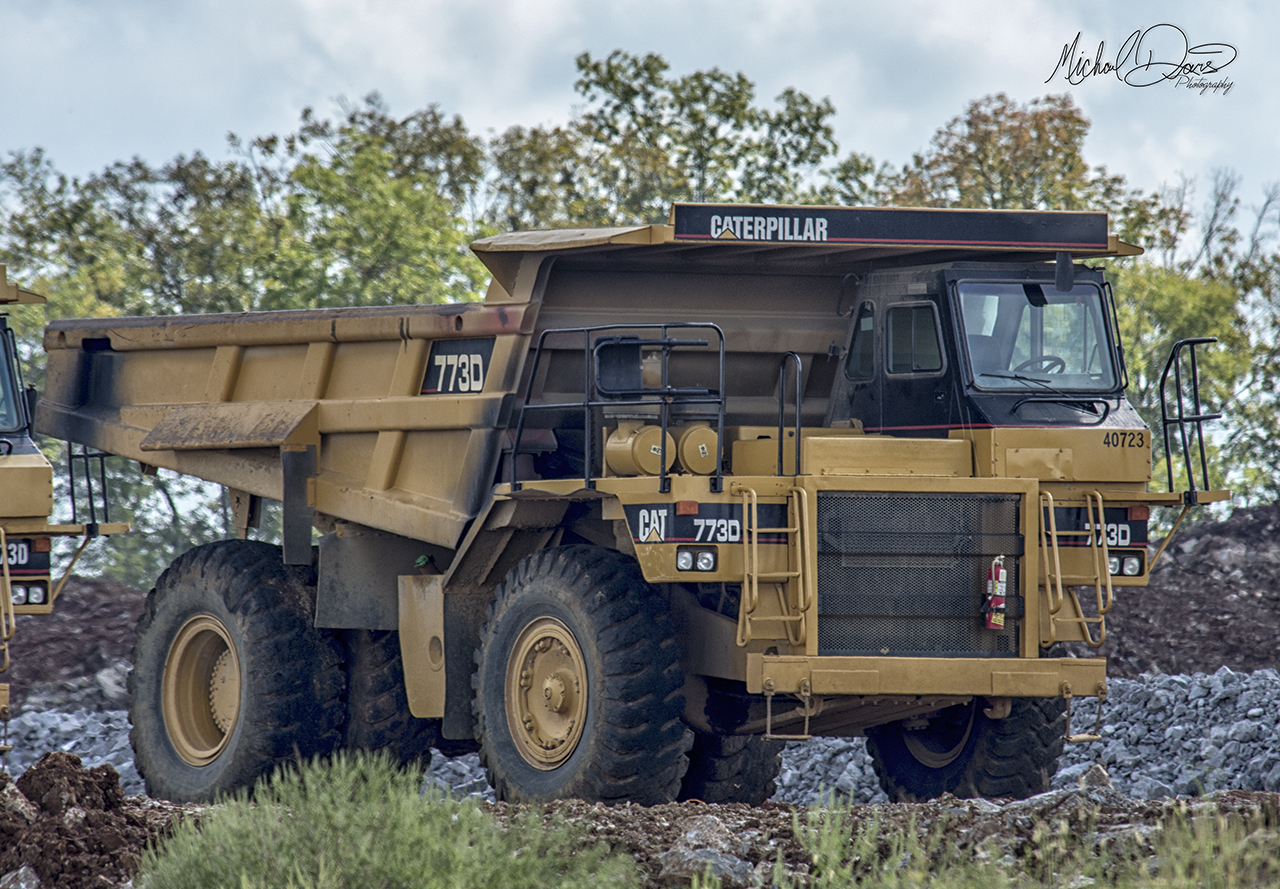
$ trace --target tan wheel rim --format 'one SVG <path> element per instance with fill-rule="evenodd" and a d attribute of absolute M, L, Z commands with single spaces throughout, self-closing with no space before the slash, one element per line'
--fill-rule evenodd
<path fill-rule="evenodd" d="M 201 615 L 188 620 L 177 633 L 166 658 L 162 689 L 162 708 L 167 734 L 175 750 L 185 762 L 198 767 L 208 765 L 224 750 L 238 718 L 241 693 L 241 671 L 237 655 L 228 630 L 222 622 L 209 615 Z"/>
<path fill-rule="evenodd" d="M 509 727 L 519 753 L 530 765 L 542 770 L 552 770 L 563 764 L 572 754 L 581 738 L 587 710 L 587 688 L 585 662 L 576 639 L 564 624 L 553 618 L 538 618 L 525 627 L 516 640 L 507 667 L 505 687 L 505 703 Z"/>

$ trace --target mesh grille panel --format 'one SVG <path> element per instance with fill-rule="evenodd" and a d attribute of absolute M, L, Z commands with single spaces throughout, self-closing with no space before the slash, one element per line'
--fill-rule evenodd
<path fill-rule="evenodd" d="M 843 493 L 821 492 L 818 498 L 818 566 L 819 654 L 826 655 L 967 656 L 1016 656 L 1023 600 L 1017 595 L 1023 540 L 1019 532 L 1021 499 L 1018 495 L 966 494 Z M 1009 589 L 1007 625 L 1003 631 L 985 629 L 983 611 L 987 571 L 995 555 L 1005 555 Z"/>

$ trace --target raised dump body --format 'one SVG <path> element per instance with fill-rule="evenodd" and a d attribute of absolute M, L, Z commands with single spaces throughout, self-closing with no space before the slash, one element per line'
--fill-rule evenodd
<path fill-rule="evenodd" d="M 284 501 L 283 555 L 247 540 L 212 544 L 182 556 L 160 581 L 140 631 L 133 709 L 139 767 L 154 794 L 200 799 L 250 781 L 276 761 L 262 746 L 319 753 L 337 746 L 389 749 L 406 760 L 436 744 L 476 742 L 502 799 L 760 800 L 769 794 L 782 737 L 866 733 L 884 786 L 895 796 L 1027 794 L 1046 788 L 1061 750 L 1071 698 L 1106 696 L 1104 660 L 1041 656 L 1055 642 L 1101 643 L 1115 590 L 1145 584 L 1153 561 L 1146 543 L 1149 509 L 1223 498 L 1193 479 L 1190 492 L 1150 493 L 1151 433 L 1124 398 L 1125 373 L 1112 300 L 1101 273 L 1076 260 L 1138 252 L 1107 234 L 1105 214 L 677 205 L 668 226 L 509 234 L 473 245 L 495 276 L 483 304 L 54 322 L 46 332 L 50 380 L 38 417 L 42 431 L 231 487 L 242 537 L 249 537 L 260 497 Z M 307 694 L 287 705 L 258 677 L 280 668 L 281 622 L 297 637 L 284 674 Z M 1171 427 L 1196 440 L 1198 409 Z"/>

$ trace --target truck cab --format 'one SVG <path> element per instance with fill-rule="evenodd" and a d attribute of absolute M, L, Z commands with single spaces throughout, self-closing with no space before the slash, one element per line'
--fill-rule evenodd
<path fill-rule="evenodd" d="M 844 347 L 842 373 L 836 378 L 826 424 L 858 419 L 867 432 L 914 437 L 947 437 L 952 431 L 982 427 L 1067 427 L 1130 428 L 1144 424 L 1124 397 L 1125 378 L 1112 298 L 1101 269 L 1075 268 L 1066 291 L 1057 290 L 1051 263 L 1021 267 L 963 262 L 936 269 L 868 273 L 851 286 L 850 326 Z"/>

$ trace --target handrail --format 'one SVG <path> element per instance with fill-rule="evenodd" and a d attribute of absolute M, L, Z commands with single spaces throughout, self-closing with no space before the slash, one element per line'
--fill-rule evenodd
<path fill-rule="evenodd" d="M 109 501 L 105 476 L 105 458 L 112 455 L 102 451 L 90 451 L 87 446 L 82 446 L 81 454 L 75 454 L 72 442 L 66 442 L 70 500 L 72 512 L 72 524 L 80 524 L 80 519 L 77 492 L 77 481 L 75 467 L 77 463 L 83 463 L 86 497 L 90 521 L 86 523 L 88 536 L 96 536 L 99 520 L 90 462 L 96 460 L 99 466 L 99 482 L 102 501 L 101 507 L 102 523 L 110 522 L 109 511 Z"/>
<path fill-rule="evenodd" d="M 0 591 L 0 651 L 2 658 L 0 665 L 0 673 L 7 671 L 10 664 L 8 644 L 16 632 L 15 614 L 13 608 L 11 578 L 5 530 L 0 527 L 0 562 L 2 566 L 3 587 Z"/>
<path fill-rule="evenodd" d="M 1177 426 L 1183 462 L 1187 477 L 1188 489 L 1184 494 L 1184 502 L 1191 505 L 1196 502 L 1196 481 L 1193 470 L 1191 447 L 1188 441 L 1187 426 L 1193 424 L 1199 453 L 1201 473 L 1201 490 L 1208 490 L 1207 466 L 1202 425 L 1204 421 L 1222 418 L 1222 413 L 1203 414 L 1199 390 L 1198 364 L 1195 345 L 1218 343 L 1217 337 L 1196 337 L 1179 340 L 1173 346 L 1160 380 L 1161 411 L 1169 492 L 1175 491 L 1169 436 L 1170 426 Z M 1194 413 L 1187 416 L 1183 392 L 1181 352 L 1184 348 L 1188 350 L 1190 362 L 1190 387 Z M 1171 370 L 1173 370 L 1177 413 L 1171 418 L 1166 393 L 1166 386 Z"/>
<path fill-rule="evenodd" d="M 778 402 L 778 445 L 777 476 L 783 476 L 784 447 L 785 381 L 788 359 L 792 359 L 795 367 L 795 429 L 794 468 L 793 477 L 801 475 L 801 457 L 802 423 L 801 411 L 802 401 L 802 376 L 803 366 L 801 357 L 795 351 L 789 351 L 783 355 L 779 363 Z"/>
<path fill-rule="evenodd" d="M 1056 511 L 1052 493 L 1043 489 L 1040 493 L 1042 514 L 1040 524 L 1041 550 L 1045 566 L 1045 587 L 1048 600 L 1048 608 L 1050 615 L 1056 615 L 1061 608 L 1064 596 L 1061 579 L 1062 572 L 1058 544 L 1058 534 L 1056 522 Z M 1049 528 L 1047 537 L 1043 515 L 1047 511 Z M 1050 548 L 1053 555 L 1053 563 L 1051 567 L 1049 560 Z M 1054 588 L 1050 585 L 1051 578 L 1056 586 L 1056 598 Z"/>
<path fill-rule="evenodd" d="M 533 411 L 581 410 L 583 418 L 584 448 L 583 484 L 586 489 L 595 489 L 593 473 L 594 449 L 593 411 L 597 408 L 648 405 L 658 406 L 662 431 L 659 480 L 661 492 L 669 491 L 670 482 L 667 473 L 667 434 L 671 405 L 706 404 L 715 406 L 717 413 L 717 453 L 723 454 L 725 413 L 725 336 L 720 326 L 709 322 L 673 322 L 663 323 L 614 324 L 586 327 L 547 329 L 538 337 L 516 423 L 509 478 L 512 491 L 520 490 L 515 459 L 523 436 L 527 413 Z M 659 330 L 661 339 L 635 342 L 662 345 L 662 387 L 642 390 L 644 395 L 603 398 L 595 376 L 593 356 L 602 339 L 592 335 L 613 331 L 634 331 Z M 549 336 L 581 335 L 583 339 L 584 383 L 582 402 L 531 404 L 532 394 Z M 669 386 L 668 381 L 668 357 L 673 348 L 706 344 L 706 340 L 675 340 L 668 336 L 668 331 L 698 329 L 713 331 L 718 339 L 718 388 L 714 393 Z M 711 480 L 711 492 L 721 492 L 723 485 L 723 461 L 718 458 L 714 475 Z"/>

